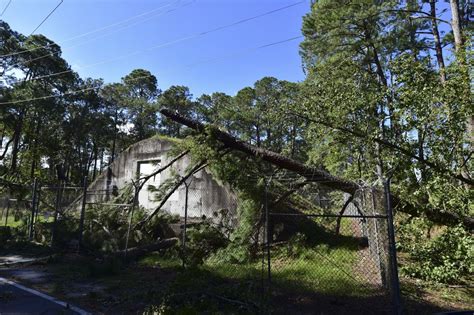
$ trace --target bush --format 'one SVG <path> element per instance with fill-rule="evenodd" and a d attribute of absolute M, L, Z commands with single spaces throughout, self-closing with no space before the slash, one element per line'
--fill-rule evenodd
<path fill-rule="evenodd" d="M 194 225 L 188 229 L 187 234 L 186 252 L 185 253 L 187 264 L 193 266 L 203 264 L 204 260 L 219 249 L 226 247 L 228 244 L 228 240 L 222 232 L 209 221 L 206 220 Z"/>
<path fill-rule="evenodd" d="M 410 276 L 437 282 L 451 284 L 462 282 L 463 278 L 474 272 L 474 239 L 462 226 L 458 226 L 447 229 L 437 237 L 428 242 L 414 244 L 410 255 L 412 262 L 407 266 L 402 268 L 403 272 Z"/>
<path fill-rule="evenodd" d="M 306 243 L 307 239 L 305 235 L 301 233 L 296 233 L 296 234 L 292 236 L 289 240 L 287 244 L 287 257 L 297 258 L 303 253 L 304 253 L 306 246 L 305 242 Z"/>

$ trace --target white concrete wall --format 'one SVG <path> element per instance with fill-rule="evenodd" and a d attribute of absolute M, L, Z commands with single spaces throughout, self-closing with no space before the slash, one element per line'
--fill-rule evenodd
<path fill-rule="evenodd" d="M 88 202 L 102 202 L 112 199 L 113 186 L 117 187 L 119 191 L 136 179 L 138 174 L 138 163 L 148 161 L 161 161 L 152 167 L 149 165 L 145 166 L 145 173 L 149 173 L 151 167 L 156 169 L 167 164 L 174 156 L 167 156 L 173 145 L 171 142 L 155 137 L 138 142 L 122 152 L 111 166 L 109 171 L 104 171 L 89 187 Z M 188 218 L 199 218 L 203 216 L 214 218 L 214 213 L 227 208 L 235 219 L 236 203 L 236 197 L 227 186 L 217 182 L 205 168 L 194 175 L 189 179 L 188 208 Z M 162 209 L 166 212 L 184 217 L 184 207 L 186 191 L 183 184 L 165 204 Z M 189 157 L 185 156 L 155 178 L 153 184 L 157 185 L 164 182 L 174 174 L 184 175 L 191 162 Z M 140 192 L 139 199 L 140 205 L 150 211 L 154 210 L 159 203 L 153 194 L 145 188 Z"/>

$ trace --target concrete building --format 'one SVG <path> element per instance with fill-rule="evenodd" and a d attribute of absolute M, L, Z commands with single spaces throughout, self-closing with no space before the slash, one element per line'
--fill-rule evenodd
<path fill-rule="evenodd" d="M 96 180 L 89 185 L 88 202 L 104 202 L 109 201 L 121 190 L 138 178 L 151 174 L 162 166 L 167 165 L 173 157 L 170 152 L 174 145 L 179 145 L 179 143 L 174 144 L 170 141 L 157 137 L 153 137 L 141 141 L 124 150 L 115 160 L 107 171 L 103 172 Z M 188 218 L 194 218 L 198 219 L 204 217 L 217 219 L 216 213 L 226 212 L 235 219 L 236 205 L 236 197 L 229 187 L 215 180 L 207 169 L 203 169 L 188 179 L 189 186 L 188 197 Z M 169 168 L 150 179 L 139 193 L 139 204 L 150 212 L 156 209 L 160 202 L 156 197 L 156 192 L 150 191 L 150 186 L 159 187 L 168 179 L 178 174 L 183 177 L 191 162 L 190 157 L 186 156 L 177 161 Z M 184 216 L 186 193 L 185 185 L 181 185 L 171 196 L 161 209 L 174 215 Z"/>

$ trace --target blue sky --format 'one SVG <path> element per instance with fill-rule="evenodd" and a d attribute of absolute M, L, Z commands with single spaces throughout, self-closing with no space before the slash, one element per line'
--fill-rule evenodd
<path fill-rule="evenodd" d="M 309 11 L 310 3 L 306 1 L 278 12 L 225 29 L 158 48 L 148 48 L 190 36 L 266 12 L 300 2 L 296 0 L 65 0 L 62 4 L 38 31 L 61 45 L 64 57 L 82 77 L 102 78 L 107 82 L 115 82 L 135 68 L 143 68 L 149 70 L 157 77 L 160 88 L 165 89 L 172 85 L 187 85 L 196 98 L 202 94 L 220 91 L 233 95 L 242 88 L 250 85 L 265 76 L 271 76 L 290 81 L 299 81 L 304 79 L 298 47 L 302 39 L 295 40 L 265 48 L 249 51 L 257 47 L 301 35 L 302 17 Z M 2 18 L 16 31 L 29 35 L 48 13 L 58 4 L 59 0 L 13 0 Z M 72 37 L 123 21 L 139 14 L 146 15 L 83 37 L 68 40 Z M 9 0 L 0 0 L 0 9 L 5 6 Z"/>

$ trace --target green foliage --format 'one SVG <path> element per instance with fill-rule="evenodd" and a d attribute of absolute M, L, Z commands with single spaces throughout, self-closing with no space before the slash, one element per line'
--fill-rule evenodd
<path fill-rule="evenodd" d="M 103 206 L 94 206 L 87 209 L 85 221 L 84 240 L 86 248 L 93 251 L 109 252 L 113 252 L 125 249 L 126 240 L 130 219 L 130 208 Z M 151 243 L 160 238 L 165 238 L 170 236 L 171 232 L 168 224 L 177 220 L 169 215 L 163 213 L 154 217 L 146 226 L 141 229 L 131 229 L 130 233 L 128 246 L 129 248 L 137 246 Z M 143 220 L 148 214 L 142 207 L 135 209 L 131 219 L 132 225 Z"/>
<path fill-rule="evenodd" d="M 216 228 L 212 222 L 207 220 L 194 224 L 189 227 L 187 231 L 187 239 L 185 252 L 181 254 L 184 255 L 186 263 L 191 266 L 202 265 L 207 258 L 218 250 L 227 246 L 228 245 L 228 241 L 223 233 L 217 228 Z"/>
<path fill-rule="evenodd" d="M 299 257 L 304 251 L 306 247 L 306 237 L 303 233 L 298 233 L 296 234 L 290 238 L 287 244 L 287 256 L 292 258 Z"/>
<path fill-rule="evenodd" d="M 457 283 L 461 283 L 474 272 L 474 239 L 471 234 L 465 231 L 461 226 L 448 228 L 439 235 L 430 241 L 418 242 L 413 243 L 411 248 L 410 257 L 413 262 L 407 266 L 401 268 L 407 275 L 427 280 L 450 284 Z"/>
<path fill-rule="evenodd" d="M 210 259 L 213 261 L 236 263 L 241 263 L 248 262 L 255 258 L 258 247 L 258 240 L 256 238 L 260 232 L 258 225 L 260 217 L 260 211 L 261 207 L 257 201 L 241 193 L 239 196 L 239 202 L 237 210 L 239 221 L 238 225 L 230 235 L 230 242 L 227 247 L 221 249 L 214 254 Z"/>

